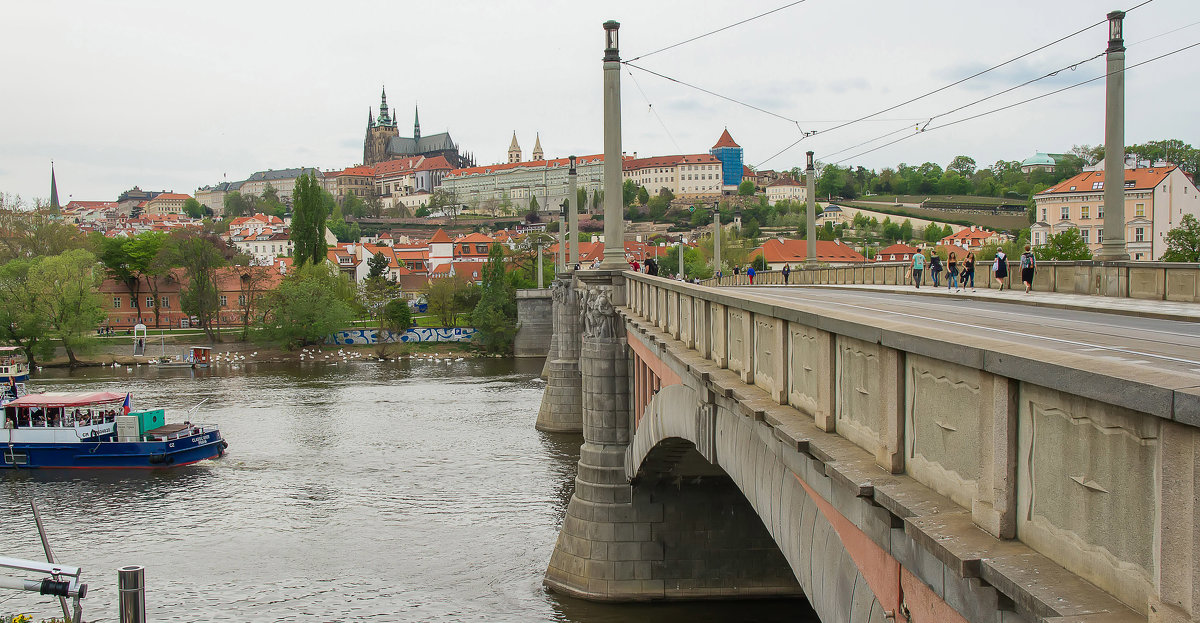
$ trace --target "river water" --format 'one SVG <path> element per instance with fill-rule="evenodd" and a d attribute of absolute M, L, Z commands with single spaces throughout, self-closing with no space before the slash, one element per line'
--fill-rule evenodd
<path fill-rule="evenodd" d="M 538 377 L 542 360 L 467 359 L 463 361 L 318 364 L 252 364 L 237 370 L 160 370 L 147 367 L 41 371 L 29 385 L 33 391 L 131 390 L 136 408 L 168 407 L 168 422 L 183 419 L 185 410 L 207 399 L 188 419 L 219 424 L 230 445 L 228 456 L 168 472 L 62 471 L 0 473 L 0 555 L 39 560 L 43 556 L 28 502 L 36 499 L 58 560 L 82 567 L 91 592 L 84 601 L 85 621 L 116 621 L 116 568 L 127 565 L 145 566 L 148 621 L 577 621 L 583 623 L 627 621 L 815 621 L 803 601 L 771 601 L 646 605 L 595 605 L 544 591 L 541 583 L 572 488 L 581 437 L 538 433 L 533 426 L 544 385 Z M 61 615 L 56 602 L 31 594 L 0 590 L 0 615 L 28 612 L 39 618 Z"/>

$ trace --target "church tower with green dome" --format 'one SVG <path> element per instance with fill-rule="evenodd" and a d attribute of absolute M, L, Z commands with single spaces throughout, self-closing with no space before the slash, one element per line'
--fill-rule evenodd
<path fill-rule="evenodd" d="M 378 118 L 372 118 L 369 110 L 367 131 L 364 146 L 363 165 L 371 165 L 388 160 L 387 149 L 388 144 L 391 139 L 398 136 L 398 129 L 396 121 L 390 114 L 386 98 L 386 89 L 381 92 L 381 101 Z"/>

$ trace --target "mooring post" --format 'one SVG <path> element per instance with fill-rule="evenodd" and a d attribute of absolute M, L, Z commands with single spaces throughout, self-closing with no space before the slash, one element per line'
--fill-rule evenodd
<path fill-rule="evenodd" d="M 144 572 L 144 567 L 135 565 L 122 567 L 118 571 L 118 585 L 119 593 L 118 602 L 120 623 L 145 623 Z"/>

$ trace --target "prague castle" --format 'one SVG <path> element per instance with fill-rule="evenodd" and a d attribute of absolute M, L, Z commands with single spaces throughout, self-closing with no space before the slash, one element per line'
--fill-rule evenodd
<path fill-rule="evenodd" d="M 378 118 L 369 110 L 364 147 L 363 164 L 368 166 L 391 160 L 417 156 L 423 156 L 430 158 L 441 156 L 456 169 L 474 166 L 474 159 L 468 154 L 460 154 L 458 147 L 447 132 L 425 136 L 421 135 L 419 117 L 415 109 L 413 134 L 412 138 L 399 136 L 397 120 L 389 111 L 385 89 L 382 94 Z"/>

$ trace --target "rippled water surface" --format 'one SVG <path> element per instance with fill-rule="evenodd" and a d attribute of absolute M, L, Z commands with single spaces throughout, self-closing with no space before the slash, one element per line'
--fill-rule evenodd
<path fill-rule="evenodd" d="M 219 424 L 231 447 L 227 457 L 168 472 L 59 471 L 0 473 L 0 555 L 41 560 L 42 551 L 27 503 L 37 500 L 59 561 L 81 567 L 92 591 L 84 601 L 85 621 L 115 621 L 116 568 L 133 564 L 146 566 L 148 621 L 631 621 L 794 621 L 803 606 L 791 601 L 741 603 L 613 606 L 592 604 L 547 593 L 540 584 L 573 486 L 580 436 L 540 434 L 533 427 L 544 384 L 538 377 L 542 360 L 484 360 L 442 362 L 258 365 L 235 371 L 103 368 L 78 371 L 43 371 L 29 384 L 33 390 L 132 390 L 136 408 L 168 407 L 168 422 L 184 419 L 186 410 L 207 399 L 188 419 Z M 57 602 L 0 590 L 0 615 L 26 611 L 45 618 L 56 614 Z"/>

